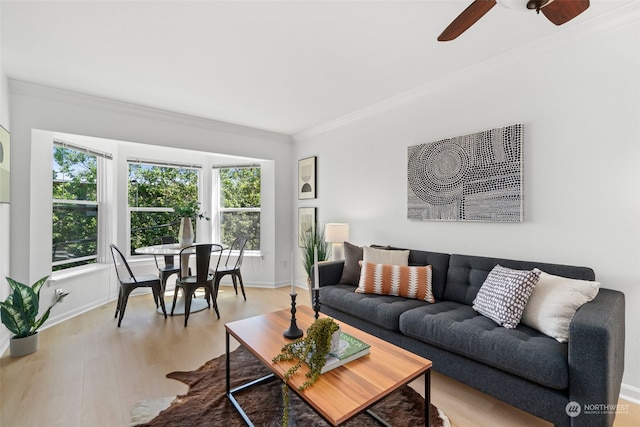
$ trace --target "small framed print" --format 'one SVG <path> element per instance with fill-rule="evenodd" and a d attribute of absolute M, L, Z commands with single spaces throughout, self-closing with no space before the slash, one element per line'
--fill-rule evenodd
<path fill-rule="evenodd" d="M 298 210 L 298 247 L 304 247 L 304 239 L 305 233 L 311 231 L 315 231 L 316 223 L 316 207 L 299 207 Z"/>
<path fill-rule="evenodd" d="M 316 199 L 316 156 L 299 160 L 298 165 L 298 200 L 311 199 Z"/>
<path fill-rule="evenodd" d="M 8 131 L 1 126 L 0 127 L 0 203 L 10 203 L 10 135 Z"/>

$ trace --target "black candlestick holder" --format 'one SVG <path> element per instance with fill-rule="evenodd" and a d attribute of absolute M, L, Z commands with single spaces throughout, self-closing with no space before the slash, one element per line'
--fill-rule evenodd
<path fill-rule="evenodd" d="M 291 320 L 289 328 L 283 334 L 285 338 L 290 339 L 295 339 L 299 338 L 303 336 L 303 331 L 297 326 L 295 314 L 296 312 L 296 293 L 290 294 L 291 298 Z"/>
<path fill-rule="evenodd" d="M 320 289 L 318 288 L 313 288 L 312 292 L 313 298 L 313 308 L 315 312 L 315 319 L 317 320 L 319 316 L 320 306 L 320 301 L 319 297 Z"/>

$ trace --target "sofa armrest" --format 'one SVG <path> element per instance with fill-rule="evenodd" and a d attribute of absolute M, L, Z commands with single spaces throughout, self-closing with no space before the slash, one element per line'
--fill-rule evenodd
<path fill-rule="evenodd" d="M 344 265 L 344 260 L 338 260 L 334 261 L 330 261 L 322 262 L 318 263 L 318 272 L 320 287 L 330 285 L 334 285 L 340 283 L 341 278 Z M 311 284 L 312 288 L 315 287 L 314 272 L 314 265 L 311 268 Z"/>
<path fill-rule="evenodd" d="M 625 297 L 623 293 L 608 289 L 601 289 L 594 300 L 583 305 L 576 313 L 570 324 L 568 347 L 569 373 L 570 384 L 569 391 L 569 400 L 579 403 L 583 412 L 572 420 L 575 425 L 586 426 L 595 426 L 612 425 L 619 396 L 624 366 L 625 332 Z"/>

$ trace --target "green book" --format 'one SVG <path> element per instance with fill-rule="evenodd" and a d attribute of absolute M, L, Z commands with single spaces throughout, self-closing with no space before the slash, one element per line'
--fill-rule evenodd
<path fill-rule="evenodd" d="M 321 370 L 321 374 L 336 368 L 370 353 L 370 345 L 346 333 L 342 332 L 340 334 L 340 341 L 338 350 L 327 355 L 325 365 Z"/>

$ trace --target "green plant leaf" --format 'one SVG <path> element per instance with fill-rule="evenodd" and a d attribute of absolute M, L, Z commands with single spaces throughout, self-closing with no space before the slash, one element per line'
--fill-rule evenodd
<path fill-rule="evenodd" d="M 31 288 L 33 291 L 38 297 L 39 299 L 39 294 L 42 287 L 46 282 L 49 276 L 46 276 L 40 279 L 31 286 Z"/>
<path fill-rule="evenodd" d="M 4 303 L 0 303 L 0 318 L 2 322 L 7 328 L 10 332 L 17 336 L 20 336 L 24 334 L 24 332 L 20 330 L 20 316 L 16 309 L 12 305 Z"/>
<path fill-rule="evenodd" d="M 41 327 L 48 318 L 51 310 L 54 304 L 50 307 L 49 307 L 42 317 L 37 321 L 35 322 L 31 328 L 30 334 L 32 334 L 36 332 L 39 327 Z"/>
<path fill-rule="evenodd" d="M 36 319 L 39 309 L 39 292 L 49 276 L 45 276 L 30 287 L 7 277 L 7 281 L 12 291 L 5 301 L 0 304 L 1 321 L 8 329 L 18 337 L 25 337 L 34 334 L 36 331 L 46 320 L 52 307 L 62 299 L 58 298 L 41 318 L 37 322 Z"/>
<path fill-rule="evenodd" d="M 39 299 L 36 293 L 28 286 L 8 278 L 7 278 L 13 290 L 13 305 L 21 314 L 21 315 L 28 324 L 32 324 L 36 317 L 39 309 Z"/>
<path fill-rule="evenodd" d="M 36 317 L 31 315 L 32 310 L 26 308 L 32 300 L 29 295 L 25 295 L 26 291 L 22 290 L 21 292 L 20 288 L 16 288 L 13 293 L 12 297 L 13 303 L 12 309 L 13 320 L 15 321 L 18 331 L 17 336 L 22 337 L 28 336 L 31 324 Z"/>

